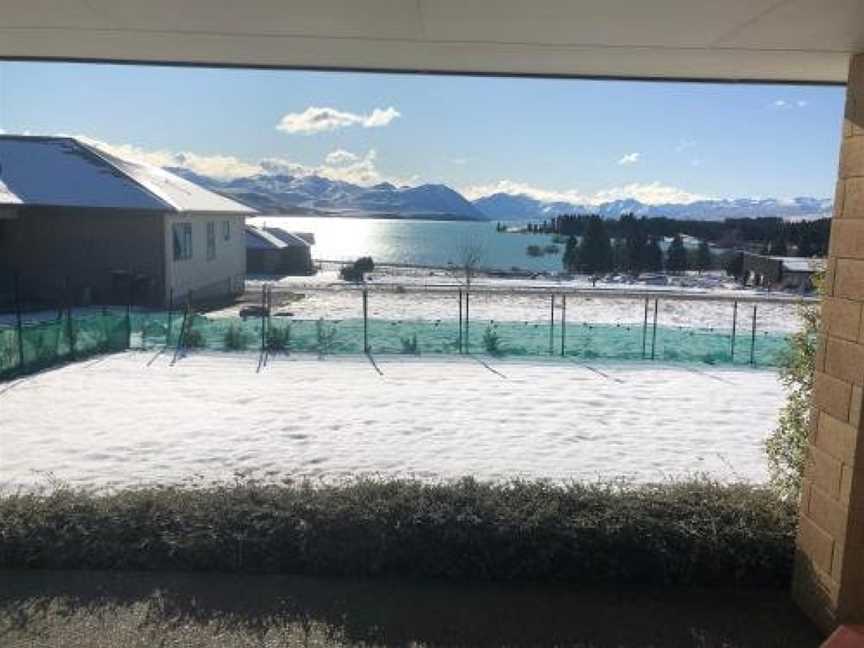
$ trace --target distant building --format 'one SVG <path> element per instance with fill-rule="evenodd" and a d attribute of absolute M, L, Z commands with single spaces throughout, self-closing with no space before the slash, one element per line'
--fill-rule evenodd
<path fill-rule="evenodd" d="M 315 271 L 311 255 L 311 246 L 314 242 L 314 235 L 305 233 L 291 233 L 279 228 L 246 225 L 246 234 L 247 272 L 255 274 L 282 275 L 313 275 Z"/>
<path fill-rule="evenodd" d="M 813 288 L 812 278 L 814 273 L 824 270 L 825 266 L 824 259 L 798 257 L 785 257 L 761 255 L 744 252 L 742 256 L 742 281 L 746 285 L 761 287 L 802 291 L 807 291 Z"/>
<path fill-rule="evenodd" d="M 131 296 L 136 304 L 163 307 L 172 299 L 181 304 L 190 294 L 196 299 L 222 299 L 243 291 L 245 282 L 246 254 L 244 231 L 245 217 L 256 213 L 251 208 L 204 189 L 158 167 L 123 160 L 73 138 L 16 136 L 0 136 L 0 215 L 0 259 L 0 271 L 18 273 L 23 299 L 51 303 L 126 303 Z"/>

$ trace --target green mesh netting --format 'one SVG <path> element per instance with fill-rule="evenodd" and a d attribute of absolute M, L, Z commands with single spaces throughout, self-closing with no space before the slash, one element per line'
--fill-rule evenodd
<path fill-rule="evenodd" d="M 0 327 L 0 377 L 30 373 L 68 361 L 103 353 L 119 351 L 128 348 L 129 331 L 126 315 L 106 312 L 101 314 L 72 317 L 64 317 L 53 320 L 25 324 L 21 327 L 20 342 L 17 327 Z"/>
<path fill-rule="evenodd" d="M 607 324 L 567 323 L 563 347 L 560 321 L 552 329 L 547 322 L 507 322 L 472 320 L 467 330 L 454 320 L 412 321 L 369 319 L 365 327 L 362 319 L 328 320 L 292 320 L 274 317 L 266 323 L 259 318 L 211 318 L 174 312 L 132 313 L 106 311 L 98 314 L 70 317 L 23 325 L 20 346 L 16 327 L 0 327 L 0 377 L 29 373 L 67 361 L 102 353 L 133 349 L 177 348 L 235 351 L 267 349 L 274 353 L 358 354 L 364 352 L 364 338 L 370 352 L 377 354 L 454 354 L 463 351 L 508 356 L 563 356 L 574 359 L 658 360 L 718 364 L 754 364 L 758 366 L 776 366 L 788 344 L 785 334 L 758 332 L 753 343 L 749 332 L 737 334 L 733 358 L 731 331 L 658 326 L 657 330 L 636 324 Z"/>

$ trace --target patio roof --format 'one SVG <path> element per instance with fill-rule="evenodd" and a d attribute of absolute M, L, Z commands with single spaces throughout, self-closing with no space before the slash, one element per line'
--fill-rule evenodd
<path fill-rule="evenodd" d="M 205 0 L 67 0 L 5 0 L 0 31 L 0 58 L 51 59 L 463 73 L 836 83 L 845 83 L 849 53 L 864 51 L 864 0 L 531 0 L 292 0 L 248 0 L 240 4 Z"/>

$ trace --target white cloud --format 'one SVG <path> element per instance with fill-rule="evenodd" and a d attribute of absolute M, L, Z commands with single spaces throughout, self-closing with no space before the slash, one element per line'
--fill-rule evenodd
<path fill-rule="evenodd" d="M 807 100 L 800 100 L 791 101 L 783 99 L 779 99 L 774 101 L 771 105 L 776 108 L 788 110 L 789 109 L 800 108 L 805 108 L 808 104 Z"/>
<path fill-rule="evenodd" d="M 472 200 L 498 193 L 506 193 L 516 195 L 523 195 L 546 202 L 567 202 L 585 205 L 595 205 L 605 202 L 629 198 L 634 198 L 646 204 L 678 203 L 685 204 L 705 199 L 708 197 L 657 182 L 649 183 L 632 183 L 627 185 L 600 190 L 592 193 L 587 193 L 576 190 L 551 190 L 509 180 L 502 180 L 495 183 L 467 187 L 462 190 L 463 195 Z"/>
<path fill-rule="evenodd" d="M 110 154 L 133 161 L 137 161 L 163 167 L 182 167 L 197 173 L 224 180 L 253 175 L 261 172 L 261 165 L 247 162 L 233 156 L 219 155 L 206 155 L 185 151 L 172 151 L 165 149 L 148 150 L 129 144 L 113 144 L 83 135 L 74 135 L 77 139 L 96 147 Z"/>
<path fill-rule="evenodd" d="M 688 149 L 692 148 L 696 146 L 695 140 L 689 139 L 681 139 L 675 149 L 675 151 L 681 153 Z"/>
<path fill-rule="evenodd" d="M 288 113 L 281 118 L 276 128 L 284 133 L 309 135 L 359 125 L 365 128 L 383 127 L 402 115 L 392 106 L 385 109 L 375 108 L 371 114 L 365 115 L 342 111 L 328 107 L 309 107 L 301 113 Z"/>
<path fill-rule="evenodd" d="M 355 154 L 343 149 L 338 149 L 329 153 L 325 158 L 325 162 L 330 165 L 336 166 L 348 164 L 358 161 L 359 157 Z"/>
<path fill-rule="evenodd" d="M 641 154 L 637 152 L 634 152 L 626 154 L 617 161 L 617 165 L 628 166 L 633 165 L 637 163 L 640 159 Z"/>

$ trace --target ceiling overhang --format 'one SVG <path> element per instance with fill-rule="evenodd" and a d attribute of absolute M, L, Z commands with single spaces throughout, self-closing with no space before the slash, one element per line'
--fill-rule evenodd
<path fill-rule="evenodd" d="M 246 0 L 242 2 L 202 0 L 4 0 L 0 28 L 0 58 L 354 70 L 688 80 L 844 83 L 850 54 L 864 51 L 864 0 Z"/>

